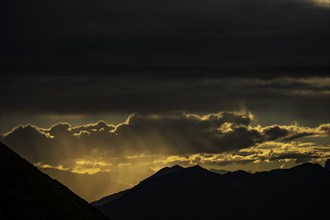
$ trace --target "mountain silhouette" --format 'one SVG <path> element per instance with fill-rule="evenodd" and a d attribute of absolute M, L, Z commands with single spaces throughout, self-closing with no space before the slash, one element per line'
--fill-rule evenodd
<path fill-rule="evenodd" d="M 60 220 L 104 220 L 109 219 L 103 215 L 103 214 L 72 192 L 65 186 L 40 171 L 35 167 L 6 146 L 0 142 L 0 164 L 1 168 L 0 173 L 0 219 L 3 220 L 29 219 L 38 220 Z"/>
<path fill-rule="evenodd" d="M 102 198 L 98 200 L 91 203 L 92 205 L 98 207 L 96 206 L 101 206 L 109 202 L 115 201 L 116 200 L 121 197 L 128 192 L 129 192 L 129 189 L 125 190 L 124 190 L 120 192 L 116 193 L 113 194 Z"/>
<path fill-rule="evenodd" d="M 102 198 L 98 200 L 91 203 L 94 206 L 101 206 L 109 202 L 116 200 L 121 197 L 128 192 L 130 191 L 128 189 L 122 191 Z M 169 174 L 170 173 L 183 169 L 185 169 L 184 168 L 178 165 L 174 165 L 173 167 L 165 167 L 161 169 L 150 177 L 149 176 L 148 180 L 152 179 Z"/>
<path fill-rule="evenodd" d="M 327 159 L 325 163 L 325 168 L 330 171 L 330 159 Z"/>
<path fill-rule="evenodd" d="M 113 220 L 144 219 L 172 220 L 181 219 L 206 219 L 246 220 L 271 219 L 319 219 L 323 216 L 328 216 L 330 207 L 330 172 L 318 164 L 307 163 L 288 169 L 280 169 L 267 172 L 261 172 L 253 174 L 243 171 L 230 172 L 223 175 L 206 170 L 199 166 L 184 168 L 176 166 L 171 168 L 165 168 L 141 182 L 136 186 L 109 199 L 92 203 L 104 213 L 111 216 Z"/>

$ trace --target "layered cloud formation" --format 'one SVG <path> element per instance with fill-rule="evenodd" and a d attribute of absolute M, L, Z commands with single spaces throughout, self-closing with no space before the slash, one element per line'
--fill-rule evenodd
<path fill-rule="evenodd" d="M 240 164 L 250 162 L 250 163 L 292 160 L 298 162 L 314 160 L 322 161 L 330 155 L 330 144 L 323 140 L 329 138 L 330 124 L 322 124 L 316 127 L 306 127 L 295 124 L 290 125 L 252 126 L 253 114 L 247 111 L 240 112 L 223 112 L 201 115 L 182 112 L 152 113 L 137 113 L 130 116 L 125 122 L 115 125 L 108 124 L 103 121 L 92 124 L 73 126 L 67 123 L 58 123 L 47 129 L 31 125 L 19 126 L 1 137 L 1 141 L 10 146 L 21 155 L 34 163 L 66 167 L 71 169 L 80 167 L 112 170 L 116 166 L 126 166 L 134 163 L 136 165 L 143 162 L 150 165 L 160 165 L 170 163 L 200 163 L 215 164 L 220 166 L 232 163 Z"/>
<path fill-rule="evenodd" d="M 2 93 L 1 100 L 4 104 L 0 110 L 0 131 L 6 132 L 18 124 L 32 122 L 37 124 L 41 127 L 49 126 L 59 121 L 67 121 L 76 124 L 85 117 L 94 116 L 93 119 L 86 120 L 86 123 L 102 118 L 108 121 L 114 121 L 108 115 L 125 115 L 112 123 L 117 123 L 133 112 L 166 112 L 176 110 L 183 110 L 200 114 L 211 112 L 230 110 L 236 109 L 243 104 L 257 116 L 258 122 L 264 125 L 279 124 L 286 124 L 296 121 L 304 125 L 313 127 L 329 121 L 329 111 L 330 77 L 276 77 L 270 78 L 254 77 L 248 78 L 233 76 L 229 77 L 221 76 L 210 77 L 201 75 L 190 78 L 173 78 L 169 77 L 159 78 L 155 76 L 137 75 L 133 77 L 97 77 L 88 76 L 78 77 L 18 77 L 1 79 L 2 84 L 0 89 Z"/>

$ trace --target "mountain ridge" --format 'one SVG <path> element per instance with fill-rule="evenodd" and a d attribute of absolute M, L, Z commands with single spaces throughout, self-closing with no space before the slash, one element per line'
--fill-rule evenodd
<path fill-rule="evenodd" d="M 156 174 L 146 179 L 114 200 L 96 207 L 106 214 L 111 213 L 114 220 L 142 219 L 207 219 L 217 219 L 221 218 L 234 220 L 271 219 L 312 219 L 316 216 L 324 216 L 330 207 L 330 203 L 328 199 L 330 195 L 330 172 L 318 164 L 305 163 L 289 169 L 282 169 L 260 172 L 252 174 L 244 171 L 231 172 L 224 174 L 213 173 L 199 166 L 181 169 L 164 174 L 164 169 L 160 172 L 164 175 Z M 166 171 L 170 171 L 167 167 Z"/>
<path fill-rule="evenodd" d="M 325 163 L 325 168 L 330 171 L 330 159 L 327 159 Z"/>

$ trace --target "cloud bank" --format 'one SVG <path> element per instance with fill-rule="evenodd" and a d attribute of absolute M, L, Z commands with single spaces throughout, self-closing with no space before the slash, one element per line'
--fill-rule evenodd
<path fill-rule="evenodd" d="M 222 165 L 235 162 L 240 163 L 262 161 L 270 161 L 290 159 L 300 162 L 315 159 L 323 159 L 329 155 L 329 145 L 324 145 L 303 141 L 304 138 L 320 139 L 329 137 L 330 124 L 322 124 L 316 127 L 307 127 L 296 124 L 288 125 L 252 126 L 253 114 L 247 111 L 240 112 L 221 112 L 201 115 L 182 112 L 152 113 L 136 113 L 128 117 L 125 122 L 115 125 L 108 124 L 103 121 L 92 124 L 73 126 L 67 123 L 56 124 L 49 128 L 42 128 L 31 125 L 19 126 L 1 137 L 1 141 L 9 146 L 33 163 L 48 164 L 55 166 L 66 164 L 68 166 L 78 165 L 91 167 L 105 167 L 110 168 L 112 164 L 124 166 L 139 161 L 153 161 L 168 157 L 175 156 L 185 161 L 192 161 L 192 155 L 199 156 L 200 162 L 205 161 L 215 164 Z"/>

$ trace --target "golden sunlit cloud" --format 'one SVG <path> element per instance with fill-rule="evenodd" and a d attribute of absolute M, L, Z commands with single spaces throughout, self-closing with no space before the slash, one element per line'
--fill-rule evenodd
<path fill-rule="evenodd" d="M 41 163 L 35 163 L 34 165 L 40 168 L 50 168 L 64 171 L 68 171 L 73 173 L 82 174 L 95 174 L 99 172 L 110 172 L 115 168 L 113 164 L 109 162 L 109 159 L 97 158 L 90 157 L 88 158 L 81 158 L 74 160 L 63 160 L 61 161 L 61 165 L 56 166 L 45 163 L 39 162 Z M 119 165 L 114 165 L 117 166 Z"/>
<path fill-rule="evenodd" d="M 89 174 L 93 174 L 97 173 L 101 171 L 104 172 L 109 172 L 112 165 L 111 163 L 108 163 L 104 161 L 93 159 L 94 160 L 79 159 L 75 161 L 74 164 L 73 169 L 72 167 L 71 172 L 76 173 L 83 174 L 85 173 Z"/>
<path fill-rule="evenodd" d="M 330 123 L 321 124 L 315 127 L 302 126 L 297 123 L 287 125 L 251 126 L 255 116 L 245 109 L 241 111 L 233 112 L 220 112 L 200 115 L 182 112 L 173 112 L 153 114 L 142 114 L 136 113 L 131 115 L 123 122 L 115 125 L 102 121 L 76 126 L 66 123 L 59 123 L 47 128 L 40 128 L 32 125 L 18 126 L 1 137 L 1 141 L 7 144 L 39 167 L 44 168 L 51 168 L 81 174 L 95 174 L 101 172 L 113 172 L 117 170 L 134 169 L 134 166 L 145 170 L 150 169 L 155 171 L 165 166 L 177 164 L 185 166 L 200 164 L 210 168 L 233 169 L 243 166 L 251 170 L 259 170 L 266 169 L 271 164 L 277 163 L 277 167 L 284 165 L 289 166 L 295 163 L 311 161 L 318 161 L 323 162 L 330 154 L 329 144 L 325 144 L 322 140 L 329 135 Z M 254 164 L 263 164 L 258 167 L 252 167 Z"/>
<path fill-rule="evenodd" d="M 46 164 L 39 162 L 40 163 L 35 163 L 34 166 L 35 166 L 42 169 L 54 169 L 62 171 L 68 171 L 72 172 L 72 171 L 69 167 L 65 167 L 62 165 L 53 166 L 48 164 Z"/>

